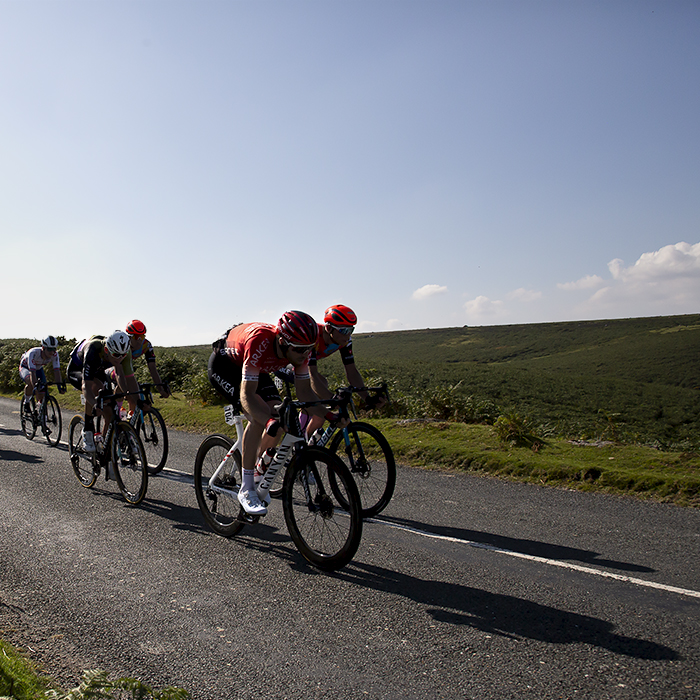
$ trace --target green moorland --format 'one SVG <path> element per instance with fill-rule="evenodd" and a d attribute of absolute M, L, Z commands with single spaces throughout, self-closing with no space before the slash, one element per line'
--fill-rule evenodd
<path fill-rule="evenodd" d="M 400 462 L 413 466 L 465 470 L 554 485 L 655 497 L 686 505 L 700 505 L 700 369 L 697 362 L 700 343 L 700 315 L 483 327 L 468 327 L 356 334 L 353 341 L 357 363 L 369 383 L 387 381 L 392 401 L 390 409 L 365 416 L 384 430 Z M 226 432 L 221 409 L 205 378 L 210 346 L 157 348 L 161 373 L 176 389 L 174 398 L 156 401 L 170 426 L 198 432 Z M 0 341 L 0 391 L 17 397 L 16 354 L 33 341 Z M 321 367 L 335 385 L 343 382 L 342 366 L 337 355 L 325 360 Z M 78 393 L 72 390 L 61 399 L 64 406 L 79 410 Z M 73 341 L 66 339 L 61 352 L 64 367 Z M 147 380 L 144 366 L 138 372 Z"/>

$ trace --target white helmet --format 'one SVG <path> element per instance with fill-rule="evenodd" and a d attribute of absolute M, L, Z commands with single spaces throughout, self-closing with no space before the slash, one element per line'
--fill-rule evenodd
<path fill-rule="evenodd" d="M 44 349 L 51 350 L 57 350 L 58 346 L 58 340 L 53 336 L 50 335 L 43 339 L 41 344 Z"/>
<path fill-rule="evenodd" d="M 117 330 L 105 340 L 106 349 L 113 355 L 118 356 L 126 355 L 129 349 L 129 336 L 123 331 Z"/>

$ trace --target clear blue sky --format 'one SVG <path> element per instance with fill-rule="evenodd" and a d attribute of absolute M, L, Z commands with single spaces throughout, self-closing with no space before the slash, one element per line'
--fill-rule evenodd
<path fill-rule="evenodd" d="M 208 343 L 235 321 L 274 321 L 286 309 L 299 308 L 320 319 L 326 306 L 339 301 L 356 309 L 360 331 L 609 318 L 700 312 L 700 1 L 592 0 L 240 0 L 36 1 L 0 0 L 0 338 L 108 333 L 139 317 L 156 345 Z"/>

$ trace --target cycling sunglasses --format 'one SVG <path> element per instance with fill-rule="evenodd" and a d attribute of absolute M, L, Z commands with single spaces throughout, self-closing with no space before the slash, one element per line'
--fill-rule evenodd
<path fill-rule="evenodd" d="M 298 345 L 287 343 L 287 347 L 291 348 L 296 352 L 302 354 L 312 350 L 315 346 L 315 344 L 309 345 Z"/>
<path fill-rule="evenodd" d="M 346 326 L 340 327 L 332 324 L 328 324 L 331 328 L 337 331 L 343 335 L 349 335 L 353 333 L 356 327 L 352 326 Z"/>

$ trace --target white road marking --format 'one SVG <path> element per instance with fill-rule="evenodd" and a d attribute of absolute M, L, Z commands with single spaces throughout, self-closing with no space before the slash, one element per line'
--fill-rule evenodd
<path fill-rule="evenodd" d="M 410 527 L 393 523 L 379 519 L 370 518 L 366 521 L 413 533 L 424 537 L 446 541 L 492 551 L 497 553 L 550 565 L 625 582 L 640 586 L 647 587 L 691 597 L 700 598 L 700 592 L 645 580 L 561 561 L 513 551 L 487 544 L 454 537 L 436 534 Z"/>

